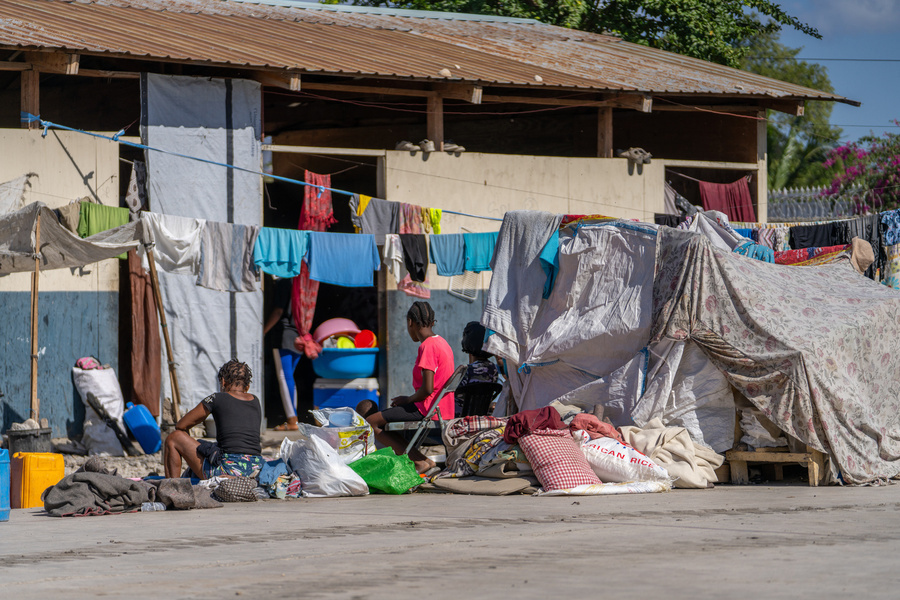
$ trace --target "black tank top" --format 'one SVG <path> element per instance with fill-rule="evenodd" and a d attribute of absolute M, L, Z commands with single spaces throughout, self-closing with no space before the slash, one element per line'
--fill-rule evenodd
<path fill-rule="evenodd" d="M 228 393 L 221 392 L 210 395 L 202 401 L 214 418 L 217 436 L 217 443 L 221 451 L 227 454 L 261 455 L 260 427 L 261 423 L 261 408 L 259 400 L 255 395 L 251 400 L 241 400 Z"/>

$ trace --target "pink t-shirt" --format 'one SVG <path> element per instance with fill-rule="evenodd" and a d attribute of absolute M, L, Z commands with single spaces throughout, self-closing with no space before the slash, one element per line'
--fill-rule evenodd
<path fill-rule="evenodd" d="M 434 391 L 425 400 L 414 403 L 423 416 L 427 414 L 442 387 L 452 375 L 455 369 L 455 363 L 452 349 L 448 343 L 438 335 L 434 335 L 421 342 L 418 351 L 417 359 L 413 371 L 413 386 L 417 391 L 422 385 L 423 380 L 422 369 L 434 371 Z M 449 393 L 444 396 L 438 409 L 443 420 L 454 419 L 455 407 L 454 393 Z M 437 413 L 432 417 L 437 420 Z"/>

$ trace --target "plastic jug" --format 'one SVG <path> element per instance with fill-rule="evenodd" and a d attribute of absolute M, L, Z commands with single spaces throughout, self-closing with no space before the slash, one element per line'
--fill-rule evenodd
<path fill-rule="evenodd" d="M 10 483 L 11 481 L 9 452 L 5 449 L 0 449 L 0 522 L 9 521 L 10 509 Z"/>
<path fill-rule="evenodd" d="M 41 496 L 46 489 L 56 485 L 65 476 L 64 455 L 53 453 L 43 453 L 15 452 L 12 457 L 10 468 L 10 496 L 12 508 L 32 508 L 44 506 Z"/>
<path fill-rule="evenodd" d="M 125 424 L 137 440 L 143 450 L 147 454 L 153 454 L 160 451 L 162 444 L 160 431 L 156 421 L 145 406 L 141 405 L 136 406 L 132 403 L 128 401 L 123 417 Z"/>

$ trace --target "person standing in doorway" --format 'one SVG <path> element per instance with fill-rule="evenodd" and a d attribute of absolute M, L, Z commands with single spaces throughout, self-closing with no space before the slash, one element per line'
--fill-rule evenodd
<path fill-rule="evenodd" d="M 285 423 L 276 427 L 277 431 L 298 430 L 297 405 L 297 392 L 294 374 L 303 355 L 296 351 L 295 342 L 299 334 L 293 322 L 291 302 L 292 279 L 275 278 L 275 290 L 273 308 L 264 325 L 264 335 L 268 346 L 272 348 L 277 379 L 286 419 Z"/>

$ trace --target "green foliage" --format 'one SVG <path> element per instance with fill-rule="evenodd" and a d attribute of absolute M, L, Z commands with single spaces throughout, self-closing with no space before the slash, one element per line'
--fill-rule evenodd
<path fill-rule="evenodd" d="M 784 12 L 777 4 L 768 0 L 457 0 L 352 0 L 353 5 L 386 6 L 422 10 L 469 13 L 537 19 L 545 23 L 599 33 L 609 33 L 629 41 L 738 68 L 747 49 L 743 41 L 757 36 L 778 32 L 784 25 L 821 39 L 816 30 Z M 764 23 L 750 10 L 762 15 L 768 19 Z"/>
<path fill-rule="evenodd" d="M 846 194 L 855 186 L 863 187 L 864 192 L 857 200 L 856 212 L 881 211 L 900 207 L 900 134 L 885 132 L 882 136 L 866 135 L 857 141 L 847 143 L 832 149 L 825 163 L 825 167 L 837 167 L 838 171 L 832 181 L 828 194 Z M 900 121 L 894 120 L 895 125 L 900 126 Z"/>

